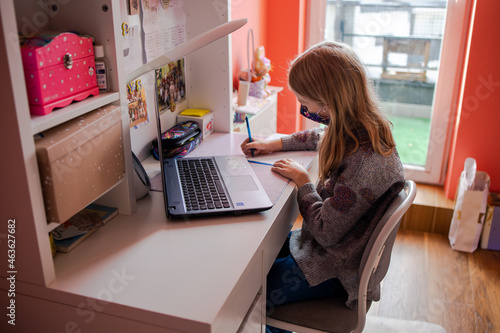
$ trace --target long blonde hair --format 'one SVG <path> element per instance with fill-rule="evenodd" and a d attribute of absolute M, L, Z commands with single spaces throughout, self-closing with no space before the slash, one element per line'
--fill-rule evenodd
<path fill-rule="evenodd" d="M 359 141 L 355 134 L 364 128 L 367 132 L 374 151 L 384 156 L 390 155 L 396 145 L 391 132 L 392 125 L 379 108 L 378 101 L 372 83 L 367 77 L 364 65 L 350 47 L 345 44 L 337 42 L 324 42 L 312 47 L 293 61 L 289 69 L 288 80 L 289 87 L 295 92 L 319 104 L 327 106 L 330 122 L 324 134 L 319 151 L 319 177 L 323 180 L 327 179 L 330 172 L 339 167 L 345 155 L 355 152 L 359 146 Z M 354 141 L 354 148 L 346 151 L 348 137 Z"/>

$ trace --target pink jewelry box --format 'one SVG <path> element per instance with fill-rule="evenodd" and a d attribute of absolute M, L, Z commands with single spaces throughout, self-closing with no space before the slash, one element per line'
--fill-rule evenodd
<path fill-rule="evenodd" d="M 67 106 L 74 101 L 80 101 L 90 96 L 99 94 L 99 89 L 97 85 L 92 38 L 88 37 L 81 37 L 75 34 L 67 32 L 63 33 L 46 33 L 21 40 L 21 51 L 31 115 L 43 115 L 51 113 L 54 108 Z"/>

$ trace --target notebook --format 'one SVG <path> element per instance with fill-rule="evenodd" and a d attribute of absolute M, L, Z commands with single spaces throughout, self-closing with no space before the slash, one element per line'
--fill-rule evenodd
<path fill-rule="evenodd" d="M 168 217 L 184 217 L 231 214 L 237 215 L 262 211 L 270 209 L 273 205 L 266 192 L 246 158 L 242 155 L 232 155 L 199 157 L 163 158 L 162 148 L 160 145 L 159 154 L 165 210 Z M 156 104 L 155 110 L 157 123 L 157 136 L 161 139 L 161 122 L 159 110 Z M 162 139 L 157 140 L 161 146 Z M 199 181 L 198 186 L 193 183 Z"/>

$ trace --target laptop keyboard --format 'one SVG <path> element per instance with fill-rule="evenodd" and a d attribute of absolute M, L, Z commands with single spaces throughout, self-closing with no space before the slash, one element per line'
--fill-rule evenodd
<path fill-rule="evenodd" d="M 230 204 L 223 185 L 218 175 L 214 161 L 211 159 L 206 159 L 178 159 L 177 164 L 183 193 L 184 201 L 187 211 L 198 210 L 213 210 L 225 208 L 229 208 Z"/>

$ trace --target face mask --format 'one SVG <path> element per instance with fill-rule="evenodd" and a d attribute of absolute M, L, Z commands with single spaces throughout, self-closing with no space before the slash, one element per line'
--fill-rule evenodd
<path fill-rule="evenodd" d="M 329 124 L 330 120 L 331 119 L 323 117 L 318 113 L 312 113 L 308 112 L 307 106 L 301 105 L 300 112 L 300 114 L 309 119 L 315 122 L 327 125 Z M 323 108 L 319 110 L 321 111 Z"/>

